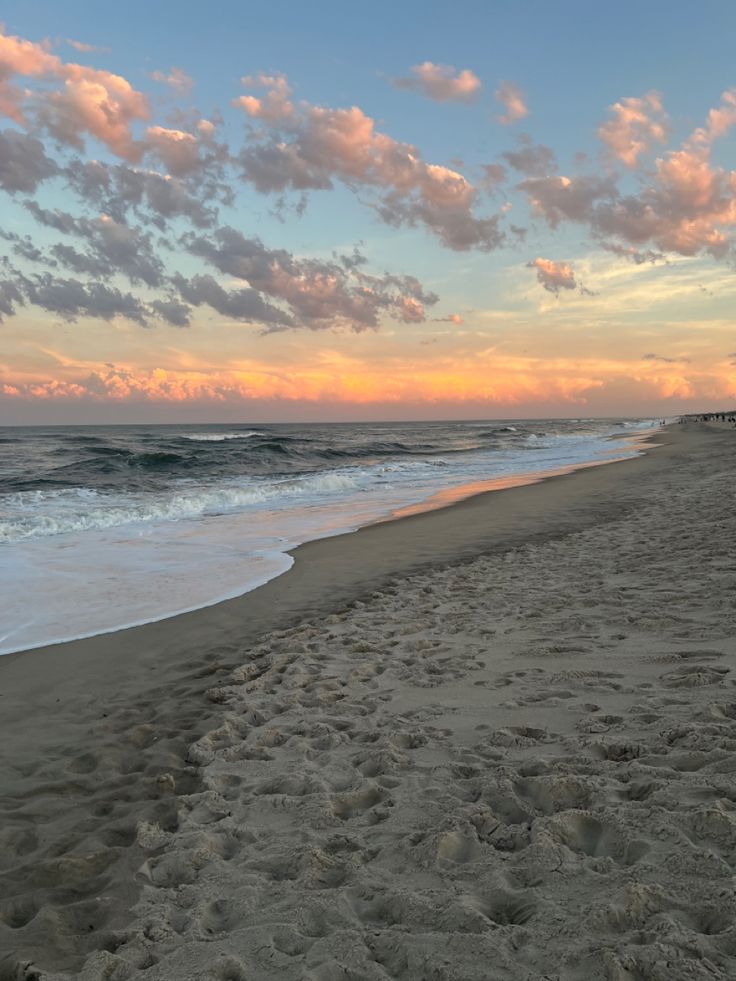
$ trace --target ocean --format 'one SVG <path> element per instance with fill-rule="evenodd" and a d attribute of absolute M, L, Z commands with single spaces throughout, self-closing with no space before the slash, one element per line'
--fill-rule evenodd
<path fill-rule="evenodd" d="M 0 654 L 153 621 L 239 595 L 286 571 L 293 563 L 288 551 L 306 541 L 351 531 L 411 507 L 430 507 L 437 494 L 470 485 L 632 455 L 641 452 L 635 441 L 613 441 L 611 437 L 637 434 L 654 426 L 651 420 L 575 419 L 353 424 L 181 425 L 0 428 L 0 577 L 4 607 L 0 623 Z"/>

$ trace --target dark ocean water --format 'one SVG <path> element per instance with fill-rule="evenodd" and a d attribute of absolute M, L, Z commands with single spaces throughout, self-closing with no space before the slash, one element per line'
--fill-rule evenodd
<path fill-rule="evenodd" d="M 286 550 L 303 541 L 365 525 L 449 488 L 496 478 L 604 459 L 627 444 L 612 444 L 610 436 L 632 433 L 651 424 L 648 420 L 573 420 L 305 425 L 104 426 L 0 428 L 0 572 L 11 611 L 0 635 L 0 652 L 158 618 L 244 592 L 289 567 Z"/>

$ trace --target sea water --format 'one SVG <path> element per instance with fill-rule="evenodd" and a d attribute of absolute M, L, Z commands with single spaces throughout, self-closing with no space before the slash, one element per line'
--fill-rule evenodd
<path fill-rule="evenodd" d="M 634 443 L 611 439 L 647 430 L 651 420 L 573 419 L 314 425 L 107 426 L 0 428 L 0 654 L 152 621 L 239 595 L 286 571 L 293 562 L 289 552 L 300 543 L 353 530 L 388 517 L 404 508 L 427 504 L 444 490 L 629 456 L 641 451 Z"/>

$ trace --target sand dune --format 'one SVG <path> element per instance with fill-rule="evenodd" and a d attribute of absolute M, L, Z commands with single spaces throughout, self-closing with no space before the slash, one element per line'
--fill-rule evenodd
<path fill-rule="evenodd" d="M 0 941 L 8 954 L 0 977 L 239 981 L 269 979 L 594 981 L 711 981 L 736 977 L 736 716 L 734 434 L 691 426 L 675 430 L 648 462 L 608 467 L 610 499 L 583 528 L 395 579 L 337 609 L 248 643 L 208 652 L 208 666 L 186 668 L 207 691 L 185 719 L 142 721 L 157 691 L 110 707 L 119 752 L 92 744 L 66 761 L 68 787 L 85 787 L 74 809 L 54 815 L 42 763 L 26 776 L 27 790 L 14 809 L 4 797 L 3 850 L 14 852 L 13 881 L 26 874 L 28 886 L 0 906 Z M 74 848 L 38 862 L 39 838 L 72 836 Z M 118 805 L 119 842 L 99 812 L 117 798 Z M 87 929 L 91 938 L 81 959 L 78 938 Z M 127 898 L 110 882 L 130 881 Z M 138 904 L 127 922 L 125 899 Z M 616 485 L 615 471 L 635 476 Z"/>

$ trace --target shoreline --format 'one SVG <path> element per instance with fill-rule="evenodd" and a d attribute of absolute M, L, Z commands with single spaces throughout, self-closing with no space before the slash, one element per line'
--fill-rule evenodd
<path fill-rule="evenodd" d="M 482 493 L 445 508 L 368 526 L 354 533 L 318 540 L 295 549 L 297 561 L 288 573 L 235 600 L 135 629 L 0 657 L 1 724 L 0 763 L 4 772 L 2 814 L 7 821 L 5 871 L 14 932 L 7 935 L 0 915 L 0 940 L 17 945 L 13 952 L 32 960 L 56 941 L 59 960 L 45 969 L 76 970 L 84 954 L 99 947 L 97 929 L 120 930 L 126 925 L 143 884 L 138 872 L 148 854 L 135 835 L 140 822 L 174 832 L 179 795 L 197 793 L 202 774 L 189 749 L 222 717 L 222 707 L 205 693 L 228 677 L 257 643 L 272 632 L 290 630 L 298 624 L 361 609 L 375 592 L 409 576 L 459 569 L 474 559 L 500 557 L 519 549 L 540 548 L 609 524 L 646 506 L 654 491 L 676 480 L 680 461 L 709 456 L 732 443 L 732 433 L 700 435 L 707 427 L 696 425 L 658 430 L 656 449 L 613 466 L 597 466 L 512 489 Z M 75 903 L 69 898 L 70 879 L 86 885 L 79 919 L 50 931 L 49 911 Z M 51 814 L 40 841 L 19 818 L 29 812 Z M 106 913 L 84 933 L 79 924 L 102 906 Z"/>
<path fill-rule="evenodd" d="M 640 444 L 643 448 L 634 456 L 615 457 L 615 449 L 610 451 L 612 458 L 579 462 L 545 470 L 533 470 L 505 477 L 498 477 L 447 487 L 414 504 L 404 505 L 385 515 L 369 522 L 305 541 L 279 554 L 291 561 L 288 567 L 265 578 L 257 579 L 248 589 L 239 588 L 201 604 L 172 611 L 148 619 L 136 620 L 102 629 L 41 643 L 33 643 L 10 650 L 0 652 L 0 658 L 50 649 L 106 636 L 175 619 L 242 598 L 260 589 L 271 581 L 287 574 L 293 566 L 298 549 L 313 542 L 355 534 L 365 528 L 449 507 L 476 496 L 540 483 L 552 478 L 569 475 L 585 469 L 608 465 L 635 458 L 655 446 L 652 441 L 661 429 L 646 429 L 629 434 L 623 433 L 607 437 L 610 442 L 624 442 L 633 446 Z"/>

